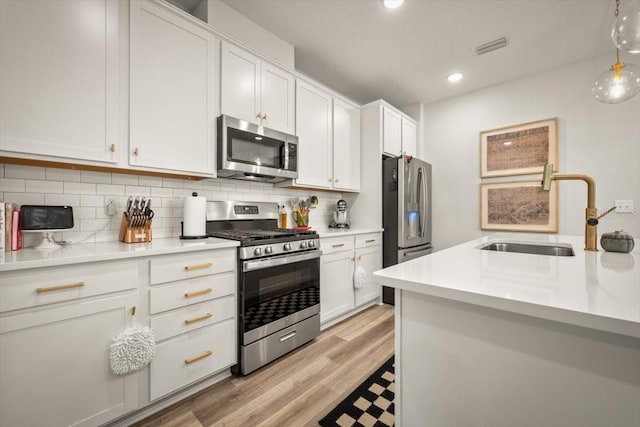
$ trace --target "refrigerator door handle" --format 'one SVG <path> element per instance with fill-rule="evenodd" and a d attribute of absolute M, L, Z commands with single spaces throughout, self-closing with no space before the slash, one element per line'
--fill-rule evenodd
<path fill-rule="evenodd" d="M 426 214 L 428 209 L 427 202 L 427 190 L 426 175 L 423 167 L 418 168 L 418 204 L 420 223 L 420 237 L 423 238 L 425 237 L 426 229 L 426 220 L 427 222 Z"/>

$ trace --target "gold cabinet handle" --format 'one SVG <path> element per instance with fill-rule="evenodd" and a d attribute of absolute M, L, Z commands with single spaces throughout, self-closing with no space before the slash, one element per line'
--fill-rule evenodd
<path fill-rule="evenodd" d="M 212 288 L 207 288 L 205 289 L 204 289 L 192 292 L 188 292 L 183 295 L 187 298 L 189 298 L 206 294 L 212 292 Z"/>
<path fill-rule="evenodd" d="M 185 266 L 184 268 L 186 271 L 190 271 L 199 269 L 203 269 L 208 268 L 212 266 L 212 262 L 208 262 L 206 263 L 197 264 Z"/>
<path fill-rule="evenodd" d="M 137 156 L 138 154 L 139 156 L 139 150 L 138 148 L 134 148 L 133 153 L 133 154 Z"/>
<path fill-rule="evenodd" d="M 190 364 L 208 357 L 212 355 L 212 351 L 210 350 L 208 350 L 202 354 L 195 357 L 189 359 L 185 359 L 184 363 L 188 365 Z"/>
<path fill-rule="evenodd" d="M 110 146 L 110 150 L 113 154 L 116 150 L 116 146 L 115 144 L 111 144 Z"/>
<path fill-rule="evenodd" d="M 206 313 L 205 315 L 198 317 L 190 319 L 185 319 L 185 324 L 190 324 L 207 319 L 212 317 L 212 314 L 210 313 Z"/>
<path fill-rule="evenodd" d="M 361 260 L 361 256 L 357 256 L 357 260 Z"/>
<path fill-rule="evenodd" d="M 340 179 L 336 178 L 335 177 L 334 182 L 339 182 L 339 180 Z"/>
<path fill-rule="evenodd" d="M 364 242 L 366 243 L 371 243 L 376 241 L 376 239 L 369 239 Z"/>
<path fill-rule="evenodd" d="M 36 291 L 38 293 L 42 293 L 61 290 L 76 288 L 79 288 L 84 286 L 84 282 L 79 282 L 75 283 L 43 288 L 37 288 Z"/>
<path fill-rule="evenodd" d="M 267 115 L 268 114 L 264 113 L 262 118 L 265 120 L 267 120 Z"/>
<path fill-rule="evenodd" d="M 262 113 L 258 113 L 256 116 L 256 118 L 260 119 L 264 118 L 262 116 Z"/>
<path fill-rule="evenodd" d="M 334 248 L 341 247 L 342 247 L 346 244 L 340 243 L 342 244 L 333 244 L 332 247 Z"/>

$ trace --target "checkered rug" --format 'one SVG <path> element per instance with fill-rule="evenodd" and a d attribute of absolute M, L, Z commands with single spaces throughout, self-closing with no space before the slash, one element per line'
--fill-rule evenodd
<path fill-rule="evenodd" d="M 387 360 L 377 371 L 368 378 L 354 391 L 318 423 L 323 427 L 345 427 L 349 426 L 364 427 L 375 427 L 394 426 L 394 420 L 394 356 Z"/>

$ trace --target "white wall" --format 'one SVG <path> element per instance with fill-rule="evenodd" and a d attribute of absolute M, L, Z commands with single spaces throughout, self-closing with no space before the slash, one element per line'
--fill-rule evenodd
<path fill-rule="evenodd" d="M 9 203 L 44 205 L 68 205 L 73 206 L 75 226 L 72 230 L 56 234 L 55 238 L 77 242 L 81 240 L 85 243 L 118 240 L 118 233 L 123 210 L 128 196 L 138 196 L 151 197 L 155 215 L 152 226 L 154 239 L 180 236 L 180 223 L 183 218 L 183 199 L 194 191 L 210 200 L 266 201 L 287 204 L 289 227 L 294 226 L 291 214 L 291 207 L 285 202 L 291 198 L 318 196 L 319 205 L 310 211 L 309 225 L 316 229 L 326 227 L 330 223 L 337 202 L 341 197 L 340 193 L 311 190 L 301 190 L 278 188 L 271 184 L 254 183 L 246 181 L 222 179 L 203 181 L 194 181 L 143 176 L 14 165 L 0 163 L 0 200 Z M 105 213 L 105 205 L 110 198 L 118 203 L 118 214 L 110 219 Z M 30 237 L 25 233 L 25 248 L 35 242 Z"/>
<path fill-rule="evenodd" d="M 557 116 L 559 128 L 559 172 L 564 173 L 582 173 L 592 176 L 596 182 L 596 202 L 600 213 L 613 205 L 616 199 L 633 199 L 635 214 L 612 214 L 602 219 L 598 228 L 599 233 L 620 229 L 630 232 L 636 238 L 640 237 L 640 125 L 640 94 L 625 103 L 614 105 L 601 104 L 591 97 L 591 88 L 597 75 L 610 66 L 613 59 L 609 56 L 576 64 L 431 104 L 424 104 L 424 158 L 433 165 L 433 239 L 435 249 L 442 249 L 490 232 L 481 233 L 479 214 L 480 197 L 479 136 L 480 131 Z M 580 181 L 561 181 L 559 185 L 559 234 L 582 235 L 584 231 L 584 210 L 586 206 L 586 184 Z M 516 176 L 500 180 L 538 179 L 538 176 Z M 629 62 L 640 62 L 638 55 L 628 58 Z"/>

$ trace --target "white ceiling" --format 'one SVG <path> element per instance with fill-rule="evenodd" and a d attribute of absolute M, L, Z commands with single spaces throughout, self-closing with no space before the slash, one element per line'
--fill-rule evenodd
<path fill-rule="evenodd" d="M 397 10 L 384 9 L 381 0 L 222 0 L 228 5 L 284 40 L 295 46 L 296 68 L 340 92 L 362 103 L 382 98 L 398 106 L 434 101 L 479 89 L 609 53 L 615 63 L 615 51 L 609 35 L 613 21 L 614 0 L 408 0 Z M 504 36 L 508 39 L 508 47 L 480 56 L 476 55 L 474 47 Z M 446 75 L 459 70 L 466 76 L 463 81 L 455 85 L 446 82 Z"/>

